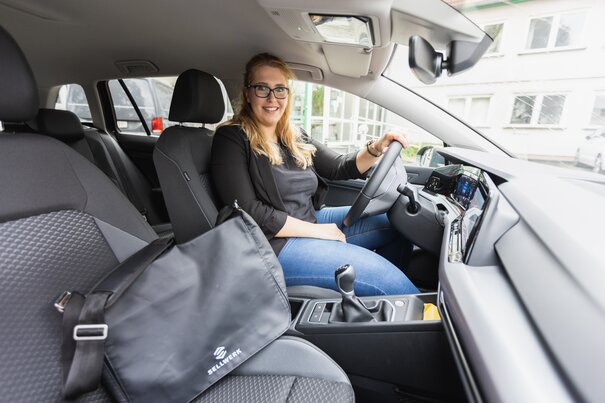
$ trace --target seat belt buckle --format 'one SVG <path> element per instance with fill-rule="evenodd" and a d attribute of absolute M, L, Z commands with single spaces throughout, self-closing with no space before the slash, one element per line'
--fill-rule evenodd
<path fill-rule="evenodd" d="M 55 301 L 54 306 L 60 313 L 64 313 L 65 307 L 69 301 L 71 297 L 72 293 L 68 291 L 64 291 Z"/>
<path fill-rule="evenodd" d="M 107 339 L 108 329 L 108 324 L 82 324 L 74 326 L 73 335 L 73 339 L 76 341 L 88 341 L 103 340 Z"/>

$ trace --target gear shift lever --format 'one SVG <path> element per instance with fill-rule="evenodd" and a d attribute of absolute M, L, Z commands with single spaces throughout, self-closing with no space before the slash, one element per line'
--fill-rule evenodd
<path fill-rule="evenodd" d="M 347 264 L 336 269 L 335 278 L 337 287 L 342 296 L 342 303 L 336 305 L 336 311 L 333 319 L 336 321 L 351 322 L 364 322 L 375 321 L 374 317 L 361 301 L 356 297 L 353 285 L 355 278 L 355 271 L 353 266 Z"/>

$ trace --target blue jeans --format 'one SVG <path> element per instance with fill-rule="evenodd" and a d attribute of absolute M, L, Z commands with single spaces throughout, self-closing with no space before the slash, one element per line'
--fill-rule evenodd
<path fill-rule="evenodd" d="M 401 236 L 396 230 L 391 227 L 386 214 L 369 217 L 360 220 L 351 227 L 343 227 L 343 220 L 350 207 L 333 207 L 316 211 L 317 223 L 335 223 L 346 234 L 347 243 L 311 238 L 290 238 L 279 253 L 278 257 L 283 269 L 287 286 L 300 285 L 312 285 L 336 290 L 334 275 L 335 269 L 344 264 L 352 264 L 357 272 L 354 286 L 356 294 L 361 296 L 378 295 L 411 294 L 420 292 L 392 261 L 398 261 L 403 251 L 411 250 L 411 243 Z M 380 250 L 384 256 L 377 254 L 372 250 Z"/>

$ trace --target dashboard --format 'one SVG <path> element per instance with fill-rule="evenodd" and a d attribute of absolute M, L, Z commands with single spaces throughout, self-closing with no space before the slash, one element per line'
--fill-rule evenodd
<path fill-rule="evenodd" d="M 605 256 L 602 251 L 602 230 L 605 224 L 605 215 L 599 214 L 605 201 L 605 177 L 473 150 L 449 148 L 438 151 L 446 161 L 456 164 L 438 168 L 430 176 L 419 194 L 427 199 L 426 207 L 445 205 L 449 213 L 444 222 L 440 258 L 438 303 L 445 329 L 470 401 L 596 401 L 602 401 L 605 394 L 605 384 L 600 381 L 605 370 L 605 350 L 601 347 L 605 332 L 603 285 Z"/>

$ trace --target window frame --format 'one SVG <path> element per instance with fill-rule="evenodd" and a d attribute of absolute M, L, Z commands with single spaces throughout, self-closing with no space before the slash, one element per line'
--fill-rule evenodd
<path fill-rule="evenodd" d="M 508 122 L 504 127 L 507 128 L 540 128 L 561 129 L 565 129 L 564 120 L 567 101 L 569 93 L 567 92 L 550 92 L 544 93 L 533 92 L 529 93 L 512 93 L 513 97 L 510 108 Z M 544 98 L 549 96 L 560 96 L 564 97 L 563 105 L 559 119 L 559 123 L 555 124 L 540 124 L 539 121 L 543 106 L 543 102 Z M 515 103 L 518 97 L 521 97 L 526 95 L 527 97 L 534 96 L 535 100 L 532 109 L 532 114 L 530 119 L 530 123 L 512 123 L 513 114 Z M 538 109 L 536 109 L 536 105 L 540 105 Z"/>
<path fill-rule="evenodd" d="M 524 38 L 523 37 L 524 43 L 521 47 L 522 50 L 518 52 L 520 55 L 527 54 L 547 52 L 555 52 L 562 51 L 577 50 L 586 48 L 586 27 L 588 22 L 589 10 L 584 8 L 581 9 L 571 10 L 567 10 L 555 13 L 551 13 L 529 17 L 526 27 Z M 584 19 L 579 36 L 578 44 L 574 45 L 560 46 L 555 46 L 557 37 L 560 27 L 561 16 L 583 13 L 584 15 Z M 528 44 L 532 21 L 535 20 L 549 18 L 549 16 L 553 18 L 546 47 L 539 48 L 529 48 Z"/>
<path fill-rule="evenodd" d="M 176 125 L 181 123 L 169 120 L 169 113 L 170 105 L 166 111 L 158 93 L 158 88 L 163 88 L 167 89 L 170 85 L 161 79 L 173 79 L 176 85 L 177 76 L 151 76 L 147 77 L 133 77 L 121 78 L 131 93 L 131 88 L 127 80 L 138 80 L 144 82 L 151 96 L 147 101 L 153 106 L 152 118 L 159 117 L 163 119 L 163 129 Z M 119 83 L 120 78 L 116 78 L 102 82 L 107 93 L 108 105 L 111 112 L 111 116 L 113 131 L 119 135 L 149 137 L 159 137 L 162 132 L 153 132 L 151 126 L 151 122 L 145 122 L 149 128 L 149 134 L 144 130 L 140 131 L 126 130 L 118 125 L 119 120 L 117 115 L 111 88 L 110 83 L 115 81 L 120 90 L 126 95 Z M 225 107 L 223 118 L 220 122 L 213 124 L 182 123 L 184 126 L 214 128 L 225 121 L 233 117 L 233 108 L 229 96 L 223 83 L 219 78 L 214 77 L 220 85 Z M 132 100 L 128 99 L 130 109 L 135 109 Z M 137 104 L 137 108 L 141 110 L 151 108 L 147 106 L 142 107 Z M 133 94 L 133 99 L 136 103 L 136 98 Z"/>
<path fill-rule="evenodd" d="M 447 145 L 441 139 L 413 123 L 408 119 L 396 112 L 390 110 L 371 100 L 335 87 L 331 87 L 322 83 L 299 80 L 292 80 L 289 85 L 299 91 L 306 91 L 307 97 L 306 102 L 307 111 L 299 116 L 306 116 L 307 121 L 297 122 L 309 135 L 329 148 L 340 153 L 346 153 L 359 150 L 369 139 L 376 138 L 383 134 L 386 129 L 400 128 L 406 132 L 411 143 L 411 147 L 404 153 L 406 158 L 412 158 L 420 147 L 429 145 L 442 147 Z M 344 101 L 339 116 L 332 116 L 330 101 L 334 92 L 338 92 Z M 313 112 L 312 95 L 314 91 L 319 89 L 323 91 L 322 107 L 321 116 Z M 337 141 L 330 140 L 328 136 L 330 125 L 337 124 L 342 133 L 341 140 Z M 365 134 L 358 130 L 363 125 L 367 125 L 369 129 Z M 414 164 L 413 160 L 405 163 Z M 305 99 L 302 92 L 300 98 Z M 319 135 L 313 131 L 319 130 Z M 305 86 L 299 86 L 302 82 Z M 349 131 L 344 131 L 348 127 Z"/>

